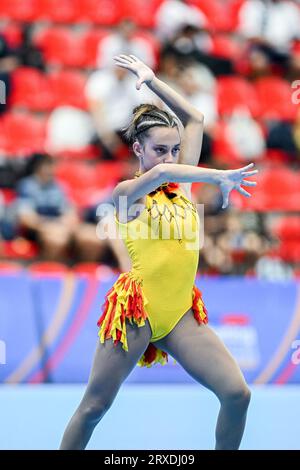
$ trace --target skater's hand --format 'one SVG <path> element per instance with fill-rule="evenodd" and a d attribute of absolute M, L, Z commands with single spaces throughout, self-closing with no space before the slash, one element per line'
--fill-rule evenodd
<path fill-rule="evenodd" d="M 235 189 L 241 194 L 247 197 L 251 197 L 251 194 L 241 186 L 255 186 L 258 184 L 254 181 L 249 181 L 245 178 L 252 176 L 258 173 L 258 170 L 246 171 L 254 167 L 254 163 L 250 164 L 237 170 L 225 170 L 220 172 L 220 176 L 219 183 L 223 198 L 223 203 L 222 208 L 227 208 L 229 201 L 229 195 L 232 190 Z"/>
<path fill-rule="evenodd" d="M 129 55 L 121 54 L 113 57 L 117 66 L 128 69 L 129 70 L 136 75 L 138 79 L 136 83 L 136 90 L 140 90 L 142 83 L 149 83 L 154 79 L 155 75 L 151 68 L 144 63 L 133 55 Z"/>

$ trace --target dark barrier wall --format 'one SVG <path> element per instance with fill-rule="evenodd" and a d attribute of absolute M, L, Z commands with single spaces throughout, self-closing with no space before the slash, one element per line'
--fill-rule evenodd
<path fill-rule="evenodd" d="M 26 270 L 15 273 L 1 274 L 0 279 L 0 380 L 5 383 L 76 382 L 87 382 L 94 349 L 98 339 L 96 322 L 99 317 L 105 294 L 119 275 L 106 269 L 100 270 L 98 276 L 81 275 L 71 272 L 59 275 L 48 274 L 38 275 L 31 274 Z M 300 294 L 299 283 L 293 282 L 276 283 L 244 278 L 197 278 L 197 285 L 201 289 L 209 314 L 210 324 L 220 336 L 237 359 L 249 383 L 300 383 Z M 136 367 L 126 381 L 131 382 L 194 382 L 170 356 L 168 365 L 163 366 L 157 365 L 149 369 Z"/>

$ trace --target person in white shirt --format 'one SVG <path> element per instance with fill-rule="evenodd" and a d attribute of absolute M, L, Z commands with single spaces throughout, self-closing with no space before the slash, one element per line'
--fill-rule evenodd
<path fill-rule="evenodd" d="M 165 42 L 169 40 L 172 40 L 181 28 L 186 25 L 191 25 L 202 28 L 207 26 L 207 20 L 204 14 L 197 7 L 187 4 L 183 1 L 179 0 L 166 0 L 161 5 L 156 14 L 155 21 L 157 34 L 161 41 Z"/>
<path fill-rule="evenodd" d="M 132 19 L 128 19 L 124 18 L 118 25 L 115 30 L 114 30 L 100 41 L 98 48 L 97 61 L 97 66 L 99 69 L 111 66 L 111 58 L 116 55 L 125 50 L 130 54 L 138 55 L 143 58 L 143 61 L 147 63 L 151 67 L 156 69 L 156 61 L 155 52 L 150 41 L 140 35 L 136 25 Z"/>
<path fill-rule="evenodd" d="M 300 10 L 294 2 L 287 0 L 247 0 L 242 7 L 239 14 L 239 22 L 238 31 L 248 38 L 259 38 L 263 40 L 277 51 L 283 53 L 288 53 L 290 43 L 293 38 L 300 37 Z"/>

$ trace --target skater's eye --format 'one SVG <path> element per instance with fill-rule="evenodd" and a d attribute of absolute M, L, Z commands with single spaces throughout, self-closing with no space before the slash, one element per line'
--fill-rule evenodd
<path fill-rule="evenodd" d="M 161 155 L 167 152 L 168 149 L 163 147 L 158 147 L 155 149 L 158 154 Z M 172 150 L 172 154 L 174 155 L 178 155 L 177 154 L 180 150 L 180 148 L 178 147 L 174 147 Z"/>

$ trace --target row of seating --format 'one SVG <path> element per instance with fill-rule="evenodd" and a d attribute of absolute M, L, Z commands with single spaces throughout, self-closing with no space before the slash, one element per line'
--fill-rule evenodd
<path fill-rule="evenodd" d="M 247 198 L 241 196 L 238 192 L 234 191 L 231 196 L 233 203 L 244 210 L 267 211 L 292 211 L 299 212 L 300 206 L 300 172 L 291 169 L 283 165 L 277 165 L 265 168 L 261 168 L 257 178 L 258 184 L 255 189 L 247 188 L 250 192 L 255 192 L 255 197 Z M 70 198 L 80 207 L 85 207 L 94 203 L 103 198 L 103 191 L 111 186 L 115 185 L 127 171 L 125 167 L 127 162 L 102 162 L 90 164 L 84 161 L 74 161 L 70 162 L 57 160 L 56 167 L 56 177 L 64 187 Z M 7 204 L 11 203 L 15 196 L 14 192 L 10 190 L 8 195 L 3 197 Z M 290 224 L 289 229 L 295 233 L 300 229 L 299 223 L 295 225 Z M 196 191 L 198 184 L 192 187 Z M 285 232 L 279 234 L 283 237 Z M 3 190 L 0 190 L 2 196 Z"/>
<path fill-rule="evenodd" d="M 63 70 L 50 73 L 46 75 L 37 69 L 28 67 L 20 67 L 13 72 L 12 77 L 12 92 L 9 98 L 9 102 L 11 106 L 21 106 L 33 111 L 38 111 L 45 112 L 50 111 L 59 106 L 68 105 L 82 109 L 86 109 L 87 105 L 85 97 L 84 89 L 86 81 L 86 74 L 77 70 Z"/>
<path fill-rule="evenodd" d="M 155 17 L 158 9 L 164 0 L 50 0 L 1 0 L 0 9 L 0 16 L 19 21 L 33 22 L 36 21 L 50 21 L 60 23 L 81 23 L 90 22 L 96 24 L 112 26 L 116 24 L 123 18 L 133 17 L 137 24 L 142 27 L 153 28 L 155 25 Z M 205 15 L 208 28 L 223 31 L 234 31 L 237 25 L 238 13 L 241 6 L 245 0 L 228 0 L 225 2 L 222 0 L 187 0 L 188 3 L 196 7 Z"/>
<path fill-rule="evenodd" d="M 96 68 L 97 64 L 98 51 L 100 42 L 110 34 L 110 30 L 102 28 L 90 28 L 85 31 L 75 31 L 71 28 L 62 26 L 56 27 L 47 27 L 41 29 L 34 34 L 33 43 L 42 50 L 45 62 L 50 65 L 62 65 L 76 67 Z M 133 36 L 136 38 L 142 38 L 147 41 L 157 59 L 158 59 L 160 44 L 152 33 L 144 30 L 140 30 Z"/>
<path fill-rule="evenodd" d="M 258 185 L 255 188 L 255 197 L 246 198 L 242 196 L 237 192 L 232 193 L 232 197 L 236 205 L 242 210 L 267 211 L 292 211 L 299 212 L 300 208 L 300 172 L 292 169 L 286 166 L 279 165 L 273 167 L 261 169 L 257 178 Z M 249 192 L 252 192 L 251 187 Z"/>
<path fill-rule="evenodd" d="M 230 115 L 237 108 L 246 108 L 254 118 L 258 118 L 285 120 L 293 120 L 297 117 L 298 107 L 292 100 L 292 94 L 293 90 L 287 81 L 279 77 L 267 77 L 259 79 L 253 84 L 242 77 L 236 76 L 218 78 L 216 93 L 218 111 L 221 116 Z M 11 105 L 24 106 L 33 111 L 49 111 L 58 106 L 68 104 L 79 108 L 86 109 L 86 102 L 84 94 L 84 89 L 87 77 L 82 71 L 66 69 L 45 75 L 35 68 L 23 67 L 17 69 L 12 75 L 12 94 L 10 98 Z"/>
<path fill-rule="evenodd" d="M 83 30 L 64 26 L 48 26 L 38 28 L 33 38 L 33 43 L 42 50 L 45 61 L 50 65 L 62 65 L 76 67 L 92 68 L 97 66 L 98 51 L 98 47 L 101 42 L 112 31 L 104 27 L 94 27 Z M 230 59 L 234 61 L 241 60 L 243 53 L 243 49 L 239 41 L 230 34 L 220 32 L 211 35 L 211 55 Z M 17 23 L 10 22 L 0 30 L 12 47 L 17 47 L 21 45 L 22 39 L 21 26 Z M 139 30 L 134 36 L 146 40 L 158 59 L 160 44 L 152 32 L 144 30 Z"/>

